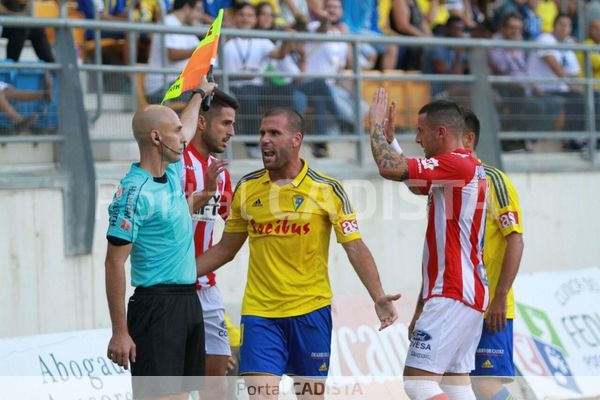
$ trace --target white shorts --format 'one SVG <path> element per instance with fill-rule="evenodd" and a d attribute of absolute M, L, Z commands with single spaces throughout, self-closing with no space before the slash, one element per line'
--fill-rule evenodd
<path fill-rule="evenodd" d="M 406 366 L 415 368 L 441 375 L 446 372 L 455 373 L 468 373 L 475 368 L 475 353 L 481 336 L 483 321 L 483 314 L 459 301 L 453 299 L 440 297 L 433 297 L 426 301 L 422 314 L 416 322 L 406 360 Z"/>
<path fill-rule="evenodd" d="M 207 355 L 216 355 L 231 356 L 231 351 L 229 342 L 228 333 L 225 321 L 225 312 L 221 295 L 218 287 L 214 286 L 209 288 L 203 288 L 197 292 L 202 305 L 205 331 L 205 347 Z"/>

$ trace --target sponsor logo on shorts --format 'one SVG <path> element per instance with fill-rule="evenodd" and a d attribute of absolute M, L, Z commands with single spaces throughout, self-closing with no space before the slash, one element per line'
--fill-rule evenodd
<path fill-rule="evenodd" d="M 410 344 L 410 348 L 412 349 L 419 350 L 427 350 L 427 351 L 431 350 L 431 346 L 429 343 L 412 340 Z"/>
<path fill-rule="evenodd" d="M 219 324 L 219 328 L 220 328 L 218 332 L 219 337 L 228 337 L 228 332 L 225 321 L 220 321 Z"/>
<path fill-rule="evenodd" d="M 414 341 L 428 341 L 432 339 L 431 335 L 426 332 L 422 330 L 416 330 L 413 332 L 412 339 Z"/>
<path fill-rule="evenodd" d="M 311 352 L 310 357 L 313 359 L 324 359 L 329 358 L 330 354 L 329 352 Z"/>
<path fill-rule="evenodd" d="M 415 358 L 430 359 L 431 359 L 431 356 L 428 354 L 419 353 L 411 350 L 409 353 L 410 356 Z"/>
<path fill-rule="evenodd" d="M 481 366 L 482 369 L 491 369 L 495 367 L 489 359 L 484 362 L 483 363 Z"/>
<path fill-rule="evenodd" d="M 324 361 L 323 363 L 319 368 L 319 372 L 324 372 L 328 370 L 327 364 Z"/>
<path fill-rule="evenodd" d="M 496 356 L 500 356 L 504 355 L 504 349 L 483 348 L 482 348 L 478 348 L 476 351 L 477 354 L 481 355 Z"/>
<path fill-rule="evenodd" d="M 432 338 L 432 336 L 426 332 L 422 330 L 414 330 L 411 341 L 409 347 L 410 348 L 409 353 L 411 357 L 419 358 L 430 359 L 431 345 L 429 342 Z"/>

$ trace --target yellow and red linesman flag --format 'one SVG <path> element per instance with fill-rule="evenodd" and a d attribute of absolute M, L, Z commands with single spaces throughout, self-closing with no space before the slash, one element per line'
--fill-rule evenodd
<path fill-rule="evenodd" d="M 163 98 L 162 103 L 170 99 L 179 97 L 184 92 L 196 88 L 200 83 L 203 76 L 207 75 L 211 64 L 213 63 L 216 57 L 223 15 L 223 9 L 220 9 L 218 14 L 207 32 L 205 36 L 195 49 L 188 62 L 179 77 L 171 86 Z"/>

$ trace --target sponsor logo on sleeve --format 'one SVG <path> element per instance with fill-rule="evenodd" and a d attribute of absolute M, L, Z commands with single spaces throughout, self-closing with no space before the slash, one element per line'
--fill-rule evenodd
<path fill-rule="evenodd" d="M 132 227 L 132 226 L 131 222 L 125 219 L 123 219 L 120 224 L 120 228 L 125 231 L 130 231 Z"/>
<path fill-rule="evenodd" d="M 359 230 L 357 221 L 354 219 L 350 219 L 352 220 L 345 220 L 341 222 L 340 223 L 341 230 L 344 235 L 345 236 L 358 232 Z"/>
<path fill-rule="evenodd" d="M 511 226 L 518 225 L 518 214 L 515 212 L 511 211 L 507 211 L 507 212 L 500 214 L 499 218 L 501 226 L 504 228 L 507 228 Z"/>
<path fill-rule="evenodd" d="M 424 169 L 427 170 L 427 169 L 432 170 L 436 167 L 439 166 L 439 161 L 436 159 L 432 157 L 430 158 L 426 158 L 420 159 L 420 161 Z"/>

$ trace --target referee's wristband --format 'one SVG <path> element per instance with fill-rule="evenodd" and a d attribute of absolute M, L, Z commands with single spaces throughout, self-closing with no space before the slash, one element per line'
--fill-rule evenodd
<path fill-rule="evenodd" d="M 389 144 L 394 151 L 399 154 L 402 154 L 403 152 L 403 151 L 398 142 L 396 138 L 395 137 L 391 143 L 389 143 Z"/>
<path fill-rule="evenodd" d="M 202 98 L 206 97 L 206 93 L 203 89 L 199 88 L 195 88 L 197 89 L 193 89 L 192 92 L 194 94 L 198 93 L 200 94 Z"/>

